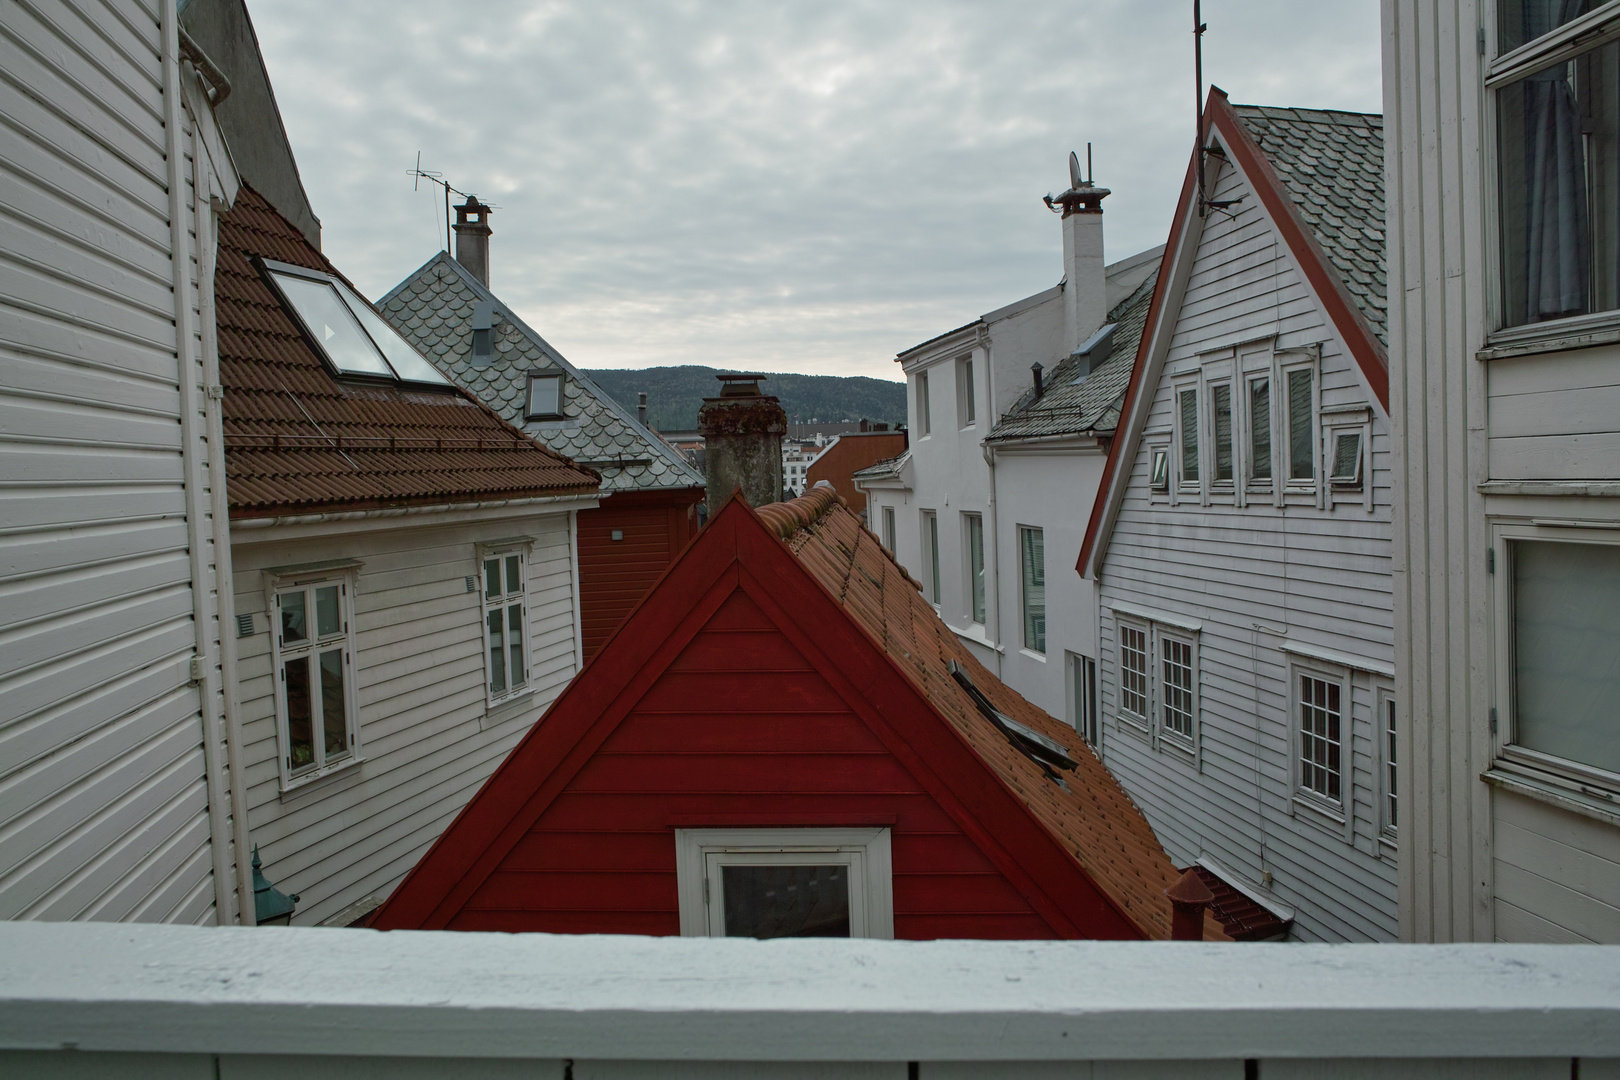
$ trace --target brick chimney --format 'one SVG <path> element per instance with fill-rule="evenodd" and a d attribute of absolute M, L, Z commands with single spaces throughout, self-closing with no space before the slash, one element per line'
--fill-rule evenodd
<path fill-rule="evenodd" d="M 455 222 L 456 244 L 455 259 L 487 288 L 489 284 L 489 238 L 492 231 L 488 224 L 489 207 L 479 202 L 475 195 L 469 195 L 465 204 L 457 205 Z"/>
<path fill-rule="evenodd" d="M 739 487 L 750 505 L 757 508 L 783 499 L 782 444 L 788 420 L 776 397 L 764 395 L 758 383 L 766 376 L 759 374 L 722 374 L 717 377 L 721 384 L 719 397 L 705 399 L 699 414 L 699 428 L 705 439 L 705 476 L 708 508 L 712 514 L 733 490 Z"/>
<path fill-rule="evenodd" d="M 1062 206 L 1062 230 L 1065 283 L 1064 290 L 1065 333 L 1063 355 L 1072 354 L 1102 326 L 1107 314 L 1102 207 L 1102 200 L 1111 193 L 1108 189 L 1094 186 L 1090 177 L 1080 180 L 1077 159 L 1071 154 L 1071 187 L 1052 201 Z"/>

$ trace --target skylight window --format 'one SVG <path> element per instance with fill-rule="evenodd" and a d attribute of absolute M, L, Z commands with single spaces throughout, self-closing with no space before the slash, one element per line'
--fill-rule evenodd
<path fill-rule="evenodd" d="M 997 726 L 1019 750 L 1042 766 L 1050 778 L 1062 785 L 1062 779 L 1050 769 L 1051 765 L 1070 771 L 1078 766 L 1062 744 L 1014 720 L 994 707 L 981 690 L 975 686 L 966 670 L 952 660 L 947 663 L 948 674 L 968 692 L 979 712 Z"/>
<path fill-rule="evenodd" d="M 264 260 L 264 270 L 321 352 L 340 375 L 368 376 L 434 386 L 451 386 L 448 380 L 399 335 L 353 290 L 332 276 L 305 268 Z"/>

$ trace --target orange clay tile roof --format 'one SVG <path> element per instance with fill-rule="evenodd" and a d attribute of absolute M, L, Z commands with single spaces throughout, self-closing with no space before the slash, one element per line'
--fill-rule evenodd
<path fill-rule="evenodd" d="M 421 389 L 337 379 L 300 333 L 298 325 L 249 259 L 256 256 L 336 274 L 325 258 L 257 193 L 244 184 L 232 210 L 221 217 L 215 282 L 228 492 L 231 516 L 238 517 L 595 493 L 599 478 L 522 434 L 463 391 Z"/>
<path fill-rule="evenodd" d="M 1094 882 L 1150 939 L 1170 938 L 1172 909 L 1164 892 L 1181 878 L 1138 807 L 1075 730 L 1035 707 L 985 669 L 946 626 L 912 580 L 830 487 L 818 487 L 803 497 L 755 511 L 874 641 L 878 642 L 946 720 L 1071 854 Z M 979 712 L 969 695 L 949 674 L 946 663 L 956 661 L 997 710 L 1064 746 L 1078 768 L 1062 772 L 1068 791 L 1046 778 L 1041 767 L 1010 744 L 1006 736 Z M 1205 939 L 1229 940 L 1212 913 L 1205 916 Z"/>

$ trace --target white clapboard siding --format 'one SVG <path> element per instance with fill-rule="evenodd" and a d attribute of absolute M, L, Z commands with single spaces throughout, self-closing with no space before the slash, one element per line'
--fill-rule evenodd
<path fill-rule="evenodd" d="M 1393 650 L 1390 566 L 1391 504 L 1388 431 L 1364 382 L 1250 191 L 1231 167 L 1225 167 L 1212 197 L 1224 201 L 1244 196 L 1233 219 L 1212 214 L 1203 231 L 1145 430 L 1155 434 L 1172 428 L 1176 376 L 1199 369 L 1200 353 L 1275 331 L 1279 348 L 1320 342 L 1322 406 L 1368 405 L 1374 409 L 1371 514 L 1359 497 L 1326 510 L 1291 503 L 1280 512 L 1266 495 L 1243 507 L 1149 500 L 1152 437 L 1140 444 L 1100 574 L 1100 688 L 1104 760 L 1142 807 L 1177 866 L 1208 857 L 1256 888 L 1269 870 L 1275 898 L 1296 911 L 1294 937 L 1303 940 L 1391 940 L 1398 930 L 1393 848 L 1381 838 L 1376 794 L 1381 760 L 1373 726 L 1382 677 L 1352 671 L 1344 775 L 1352 828 L 1295 803 L 1288 642 L 1390 664 Z M 1116 602 L 1199 622 L 1197 756 L 1155 746 L 1119 717 Z"/>
<path fill-rule="evenodd" d="M 204 590 L 205 641 L 218 641 L 202 415 L 195 415 L 196 444 L 183 446 L 182 387 L 172 261 L 161 9 L 156 0 L 29 0 L 0 5 L 0 918 L 216 922 L 211 843 L 229 846 L 229 834 L 211 835 L 202 700 L 188 665 L 199 646 L 194 590 Z M 181 106 L 185 223 L 190 249 L 176 253 L 191 267 L 189 360 L 198 386 L 202 380 L 190 114 Z M 205 580 L 193 581 L 185 488 L 188 454 L 206 486 L 193 503 Z"/>
<path fill-rule="evenodd" d="M 275 529 L 236 528 L 233 539 L 237 613 L 253 614 L 255 634 L 237 641 L 249 819 L 267 874 L 283 892 L 302 896 L 294 922 L 314 925 L 369 897 L 386 897 L 572 678 L 576 670 L 575 597 L 567 512 L 551 511 L 472 524 L 436 526 L 430 520 L 400 529 L 341 531 L 317 538 L 278 540 Z M 308 784 L 282 790 L 265 570 L 332 560 L 354 560 L 354 659 L 362 762 Z M 531 694 L 514 702 L 487 707 L 478 544 L 516 535 L 534 537 L 527 566 Z M 478 578 L 480 592 L 467 591 L 467 576 Z"/>

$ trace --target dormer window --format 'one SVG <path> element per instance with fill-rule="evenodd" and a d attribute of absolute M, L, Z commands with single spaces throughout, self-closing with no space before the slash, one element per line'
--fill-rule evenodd
<path fill-rule="evenodd" d="M 310 341 L 340 376 L 357 376 L 444 387 L 452 384 L 396 332 L 376 312 L 374 308 L 338 278 L 322 272 L 268 260 L 259 260 L 262 270 L 301 323 Z"/>
<path fill-rule="evenodd" d="M 562 401 L 563 374 L 556 372 L 531 371 L 529 375 L 526 416 L 526 420 L 547 420 L 563 418 Z"/>
<path fill-rule="evenodd" d="M 1361 485 L 1362 461 L 1362 431 L 1337 432 L 1334 439 L 1333 462 L 1330 482 L 1334 487 L 1356 488 Z"/>

